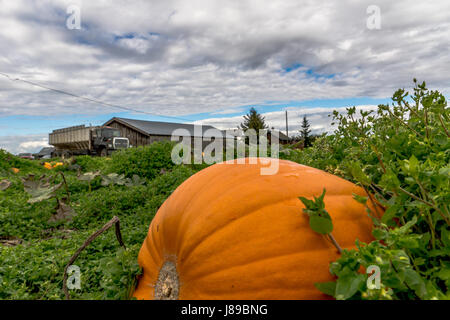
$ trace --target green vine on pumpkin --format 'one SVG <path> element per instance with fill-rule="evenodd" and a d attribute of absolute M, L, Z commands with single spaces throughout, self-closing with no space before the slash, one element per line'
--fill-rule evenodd
<path fill-rule="evenodd" d="M 322 194 L 318 198 L 314 197 L 314 200 L 310 200 L 303 197 L 298 197 L 306 207 L 302 211 L 309 215 L 309 223 L 312 230 L 327 237 L 333 244 L 341 255 L 342 249 L 332 234 L 333 229 L 333 225 L 331 217 L 325 208 L 325 205 L 323 200 L 327 189 L 324 189 Z"/>

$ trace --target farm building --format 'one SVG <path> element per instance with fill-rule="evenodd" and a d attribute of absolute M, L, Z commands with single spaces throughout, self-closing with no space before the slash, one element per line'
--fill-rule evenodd
<path fill-rule="evenodd" d="M 277 134 L 278 138 L 278 143 L 283 145 L 288 144 L 289 144 L 291 139 L 285 134 L 279 130 L 271 129 L 267 131 L 267 138 L 270 144 L 272 140 L 272 133 L 273 133 Z M 233 136 L 237 139 L 244 139 L 243 133 L 242 129 L 232 129 L 228 131 L 227 130 L 227 134 Z"/>
<path fill-rule="evenodd" d="M 290 142 L 290 138 L 285 134 L 281 131 L 276 130 L 272 129 L 273 130 L 269 130 L 268 135 L 268 140 L 271 141 L 272 132 L 276 132 L 278 136 L 279 142 L 279 143 L 285 145 L 283 144 L 288 144 Z"/>
<path fill-rule="evenodd" d="M 148 145 L 157 141 L 170 141 L 172 136 L 180 137 L 191 137 L 191 144 L 197 139 L 209 138 L 215 135 L 210 129 L 216 130 L 222 134 L 224 142 L 225 144 L 225 134 L 221 131 L 211 126 L 204 125 L 202 126 L 190 124 L 173 123 L 165 122 L 151 121 L 130 119 L 114 117 L 103 125 L 111 127 L 121 130 L 122 136 L 128 138 L 130 142 L 130 145 L 134 147 Z M 210 144 L 211 140 L 205 139 L 202 144 L 204 149 L 206 145 Z M 231 136 L 226 136 L 226 139 L 231 141 L 235 138 Z"/>
<path fill-rule="evenodd" d="M 53 147 L 44 147 L 37 153 L 33 154 L 34 158 L 37 159 L 47 159 L 51 158 L 52 154 L 55 150 L 55 148 Z"/>

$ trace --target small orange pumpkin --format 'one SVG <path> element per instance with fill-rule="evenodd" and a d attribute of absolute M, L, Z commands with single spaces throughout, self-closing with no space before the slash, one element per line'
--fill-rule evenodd
<path fill-rule="evenodd" d="M 48 162 L 45 162 L 44 165 L 45 168 L 49 170 L 52 170 L 53 168 L 52 164 Z"/>
<path fill-rule="evenodd" d="M 348 181 L 320 170 L 279 159 L 279 172 L 274 175 L 261 175 L 262 163 L 252 164 L 247 160 L 244 165 L 231 161 L 211 166 L 194 175 L 177 188 L 158 211 L 150 226 L 148 234 L 141 248 L 138 259 L 143 272 L 133 296 L 139 299 L 186 299 L 190 300 L 235 299 L 323 299 L 330 298 L 315 289 L 314 283 L 334 280 L 329 271 L 329 263 L 340 257 L 335 247 L 322 236 L 310 229 L 308 217 L 303 211 L 304 207 L 298 196 L 310 198 L 317 196 L 326 188 L 325 205 L 333 220 L 334 227 L 333 235 L 342 248 L 354 248 L 356 239 L 367 242 L 372 240 L 371 232 L 372 223 L 363 205 L 353 199 L 352 193 L 367 196 L 363 189 Z"/>

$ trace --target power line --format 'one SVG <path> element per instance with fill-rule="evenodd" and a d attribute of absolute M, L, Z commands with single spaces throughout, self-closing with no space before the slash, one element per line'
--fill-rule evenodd
<path fill-rule="evenodd" d="M 39 84 L 35 82 L 18 78 L 14 78 L 7 74 L 0 71 L 0 74 L 7 78 L 11 81 L 18 81 L 47 90 L 66 95 L 87 101 L 123 110 L 139 113 L 160 117 L 179 120 L 191 122 L 195 120 L 178 117 L 162 115 L 134 109 L 104 102 L 99 100 L 86 97 L 82 96 L 63 90 L 53 88 L 43 85 Z"/>

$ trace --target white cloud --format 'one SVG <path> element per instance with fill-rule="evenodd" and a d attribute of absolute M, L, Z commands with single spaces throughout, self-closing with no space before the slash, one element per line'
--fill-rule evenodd
<path fill-rule="evenodd" d="M 333 108 L 320 108 L 314 107 L 310 108 L 304 107 L 289 107 L 285 109 L 288 111 L 288 127 L 289 135 L 292 136 L 298 135 L 303 117 L 305 115 L 310 122 L 312 133 L 317 134 L 325 132 L 331 132 L 336 128 L 331 125 L 333 118 L 328 116 L 335 110 L 341 113 L 345 113 L 347 107 Z M 243 121 L 243 116 L 233 116 L 235 117 L 214 118 L 197 121 L 194 123 L 201 124 L 206 124 L 214 126 L 221 130 L 234 129 L 238 127 Z M 265 117 L 265 121 L 269 128 L 274 128 L 281 131 L 286 132 L 285 111 L 277 111 L 275 112 L 260 113 Z M 355 118 L 358 118 L 359 110 L 367 111 L 370 110 L 376 110 L 378 106 L 372 105 L 362 105 L 356 106 L 357 112 Z"/>
<path fill-rule="evenodd" d="M 421 2 L 380 0 L 376 4 L 381 7 L 382 30 L 366 29 L 367 7 L 372 1 L 331 1 L 294 0 L 263 2 L 258 0 L 222 1 L 198 0 L 138 1 L 51 1 L 1 1 L 0 20 L 0 71 L 43 84 L 147 112 L 176 115 L 222 111 L 237 106 L 261 104 L 267 101 L 292 101 L 357 97 L 389 97 L 397 88 L 411 85 L 413 77 L 427 81 L 431 87 L 448 93 L 450 68 L 450 1 Z M 0 116 L 19 115 L 56 115 L 78 113 L 108 113 L 116 110 L 7 80 L 0 76 Z M 66 7 L 71 4 L 80 4 L 82 30 L 67 30 L 66 25 Z M 290 72 L 283 70 L 296 65 L 301 67 Z"/>
<path fill-rule="evenodd" d="M 49 146 L 47 140 L 39 140 L 37 141 L 29 141 L 21 143 L 20 142 L 19 149 L 20 150 L 36 150 L 37 148 L 41 148 Z"/>
<path fill-rule="evenodd" d="M 243 109 L 242 107 L 238 107 L 236 108 L 230 108 L 215 112 L 211 113 L 213 115 L 223 115 L 228 114 L 239 113 L 243 111 Z"/>
<path fill-rule="evenodd" d="M 36 153 L 44 147 L 48 147 L 48 135 L 23 135 L 21 136 L 4 136 L 0 137 L 0 149 L 3 149 L 9 152 L 14 154 L 23 153 Z"/>

